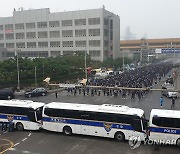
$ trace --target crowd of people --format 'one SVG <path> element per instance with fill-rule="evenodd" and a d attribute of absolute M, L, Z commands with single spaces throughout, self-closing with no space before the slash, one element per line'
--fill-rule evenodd
<path fill-rule="evenodd" d="M 105 78 L 100 79 L 92 78 L 88 79 L 87 83 L 86 84 L 87 86 L 83 87 L 67 88 L 67 95 L 84 95 L 84 96 L 88 95 L 92 96 L 96 95 L 98 96 L 102 95 L 105 96 L 112 96 L 116 98 L 121 95 L 122 99 L 126 99 L 126 95 L 131 95 L 131 99 L 135 99 L 136 97 L 139 99 L 143 98 L 143 96 L 149 91 L 139 90 L 127 90 L 126 88 L 144 88 L 148 89 L 153 87 L 154 84 L 157 84 L 157 82 L 161 81 L 162 77 L 166 77 L 164 76 L 173 68 L 172 64 L 162 63 L 158 64 L 153 64 L 135 69 L 135 70 L 126 71 L 120 74 L 119 73 L 113 74 Z M 127 87 L 124 89 L 112 88 L 114 89 L 108 87 Z M 94 86 L 96 86 L 101 86 L 98 88 Z M 88 86 L 92 86 L 91 88 L 89 87 Z"/>

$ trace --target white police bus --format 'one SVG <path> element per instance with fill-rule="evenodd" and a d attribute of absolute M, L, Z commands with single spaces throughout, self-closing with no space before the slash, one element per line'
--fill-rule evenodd
<path fill-rule="evenodd" d="M 129 140 L 131 136 L 135 136 L 140 137 L 143 141 L 146 137 L 146 121 L 144 117 L 144 111 L 140 109 L 134 108 L 130 108 L 126 106 L 116 105 L 105 104 L 101 105 L 79 104 L 72 103 L 52 102 L 53 103 L 46 104 L 43 109 L 43 116 L 42 114 L 43 123 L 42 128 L 46 130 L 58 132 L 62 132 L 66 135 L 71 135 L 72 133 L 77 134 L 89 135 L 96 136 L 100 136 L 105 137 L 114 138 L 119 141 Z"/>
<path fill-rule="evenodd" d="M 28 100 L 0 100 L 0 122 L 12 122 L 15 124 L 15 128 L 18 130 L 39 130 L 42 125 L 42 111 L 43 107 L 45 104 L 43 103 L 35 102 Z"/>
<path fill-rule="evenodd" d="M 175 144 L 180 145 L 180 111 L 174 110 L 155 109 L 154 109 L 152 109 L 150 114 L 149 125 L 149 138 L 150 140 L 158 142 L 158 141 L 165 144 L 167 143 L 170 144 Z"/>

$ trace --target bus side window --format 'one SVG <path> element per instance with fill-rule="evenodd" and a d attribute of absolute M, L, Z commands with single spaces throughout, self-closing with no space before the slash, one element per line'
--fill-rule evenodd
<path fill-rule="evenodd" d="M 152 120 L 152 124 L 156 125 L 157 126 L 162 126 L 163 124 L 163 122 L 161 118 L 156 116 L 153 116 Z"/>
<path fill-rule="evenodd" d="M 176 122 L 176 128 L 180 128 L 180 119 L 177 119 Z"/>
<path fill-rule="evenodd" d="M 95 120 L 95 113 L 94 112 L 90 112 L 84 111 L 85 112 L 81 112 L 81 117 L 82 119 L 91 120 Z"/>
<path fill-rule="evenodd" d="M 52 109 L 48 108 L 45 108 L 44 113 L 44 114 L 48 116 L 52 116 Z"/>
<path fill-rule="evenodd" d="M 142 132 L 141 119 L 137 119 L 133 118 L 132 121 L 132 123 L 131 124 L 135 131 Z"/>

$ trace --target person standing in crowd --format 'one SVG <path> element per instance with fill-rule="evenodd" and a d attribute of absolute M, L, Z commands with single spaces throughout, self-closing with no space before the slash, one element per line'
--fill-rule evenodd
<path fill-rule="evenodd" d="M 56 100 L 58 96 L 57 90 L 55 93 Z"/>
<path fill-rule="evenodd" d="M 160 100 L 160 105 L 162 109 L 164 102 L 164 101 L 163 97 L 161 95 Z"/>
<path fill-rule="evenodd" d="M 79 95 L 81 95 L 81 87 L 79 87 Z"/>
<path fill-rule="evenodd" d="M 172 110 L 175 106 L 175 97 L 172 97 L 172 101 L 171 108 Z"/>
<path fill-rule="evenodd" d="M 122 99 L 126 99 L 126 90 L 123 89 L 122 92 Z"/>

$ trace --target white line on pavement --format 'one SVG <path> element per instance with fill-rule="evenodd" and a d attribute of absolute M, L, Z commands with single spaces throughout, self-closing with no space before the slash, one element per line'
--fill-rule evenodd
<path fill-rule="evenodd" d="M 14 146 L 14 147 L 20 144 L 21 143 L 16 143 Z"/>
<path fill-rule="evenodd" d="M 28 138 L 25 138 L 21 141 L 24 141 Z"/>

